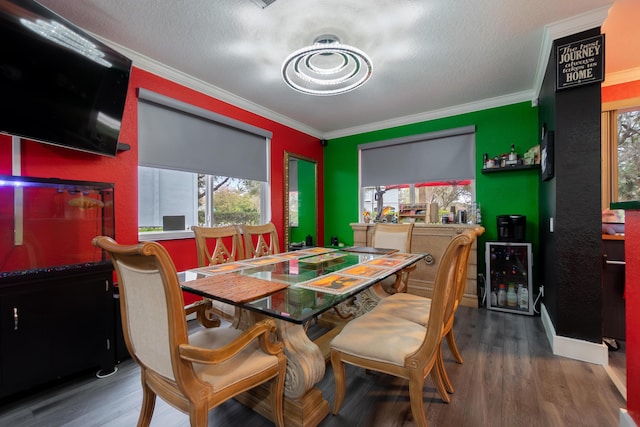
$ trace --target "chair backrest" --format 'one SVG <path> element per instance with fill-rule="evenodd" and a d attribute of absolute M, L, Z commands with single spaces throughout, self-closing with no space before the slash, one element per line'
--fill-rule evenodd
<path fill-rule="evenodd" d="M 207 227 L 191 226 L 195 236 L 198 264 L 201 267 L 244 259 L 245 255 L 242 238 L 242 234 L 240 228 L 235 225 L 227 225 L 229 226 Z"/>
<path fill-rule="evenodd" d="M 171 380 L 191 376 L 195 377 L 192 369 L 180 369 L 185 364 L 179 359 L 178 346 L 188 342 L 188 332 L 184 310 L 184 303 L 181 289 L 174 265 L 165 248 L 156 242 L 146 242 L 134 245 L 120 245 L 106 235 L 93 238 L 93 244 L 106 250 L 110 255 L 118 277 L 122 324 L 126 344 L 130 354 L 139 364 Z"/>
<path fill-rule="evenodd" d="M 435 276 L 430 308 L 429 321 L 427 325 L 425 338 L 419 350 L 405 361 L 405 365 L 413 363 L 419 366 L 429 360 L 440 345 L 444 326 L 452 312 L 455 304 L 456 288 L 461 263 L 466 251 L 472 244 L 476 236 L 465 232 L 456 236 L 450 241 L 441 258 Z"/>
<path fill-rule="evenodd" d="M 445 313 L 445 329 L 450 329 L 453 325 L 453 318 L 462 298 L 463 298 L 467 282 L 469 256 L 474 242 L 484 231 L 484 227 L 476 227 L 478 228 L 466 230 L 461 234 L 467 236 L 468 240 L 465 244 L 456 262 L 453 280 L 454 280 L 454 293 L 451 305 L 447 307 L 447 311 Z"/>
<path fill-rule="evenodd" d="M 241 226 L 244 237 L 246 257 L 248 259 L 280 253 L 279 241 L 275 226 L 273 223 L 270 222 L 262 225 L 243 225 Z"/>
<path fill-rule="evenodd" d="M 394 249 L 400 252 L 407 253 L 411 253 L 412 231 L 415 223 L 403 223 L 399 224 L 389 223 L 375 223 L 372 234 L 372 247 Z"/>

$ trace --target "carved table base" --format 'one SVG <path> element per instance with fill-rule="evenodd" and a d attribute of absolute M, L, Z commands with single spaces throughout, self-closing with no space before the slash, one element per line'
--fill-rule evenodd
<path fill-rule="evenodd" d="M 284 343 L 287 360 L 287 367 L 284 391 L 285 396 L 284 411 L 285 424 L 289 426 L 302 427 L 316 427 L 329 413 L 329 403 L 315 386 L 325 375 L 325 358 L 319 347 L 308 338 L 303 325 L 277 320 L 278 328 L 278 339 Z M 237 400 L 273 421 L 270 405 L 268 384 L 263 384 L 236 397 Z M 235 325 L 242 328 L 259 320 L 264 317 L 256 313 L 243 310 L 241 316 L 236 316 Z"/>

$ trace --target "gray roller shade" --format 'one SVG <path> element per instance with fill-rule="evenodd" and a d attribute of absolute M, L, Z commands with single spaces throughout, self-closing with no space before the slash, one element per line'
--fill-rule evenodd
<path fill-rule="evenodd" d="M 359 145 L 361 176 L 361 187 L 367 187 L 387 185 L 408 184 L 424 182 L 475 179 L 475 126 L 466 127 Z"/>
<path fill-rule="evenodd" d="M 270 132 L 144 89 L 138 89 L 138 126 L 139 164 L 145 166 L 246 179 L 268 182 L 268 140 L 273 136 Z"/>

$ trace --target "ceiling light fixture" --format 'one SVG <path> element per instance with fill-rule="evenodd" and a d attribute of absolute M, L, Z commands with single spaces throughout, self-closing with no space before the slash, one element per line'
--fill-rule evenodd
<path fill-rule="evenodd" d="M 363 51 L 347 45 L 341 44 L 338 38 L 333 35 L 322 35 L 315 39 L 313 45 L 305 47 L 294 52 L 285 59 L 282 68 L 282 75 L 284 80 L 291 88 L 302 93 L 320 96 L 335 95 L 348 92 L 355 89 L 363 84 L 370 78 L 372 71 L 372 61 Z"/>
<path fill-rule="evenodd" d="M 253 0 L 253 2 L 261 8 L 265 8 L 276 1 L 277 0 Z"/>

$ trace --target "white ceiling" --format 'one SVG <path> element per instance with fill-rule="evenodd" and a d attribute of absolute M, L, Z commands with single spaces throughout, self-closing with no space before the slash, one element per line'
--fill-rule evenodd
<path fill-rule="evenodd" d="M 528 100 L 535 101 L 552 39 L 601 25 L 613 0 L 278 0 L 263 10 L 250 0 L 39 0 L 45 5 L 80 27 L 98 36 L 134 60 L 135 65 L 315 136 L 329 138 Z M 281 64 L 290 52 L 312 43 L 316 35 L 334 33 L 344 42 L 365 51 L 372 58 L 374 69 L 371 79 L 363 86 L 349 93 L 328 97 L 317 97 L 294 92 L 281 79 Z M 638 0 L 617 0 L 628 4 L 639 10 Z M 607 56 L 606 73 L 615 71 Z M 607 53 L 612 39 L 607 35 Z M 614 66 L 631 67 L 625 63 Z"/>

